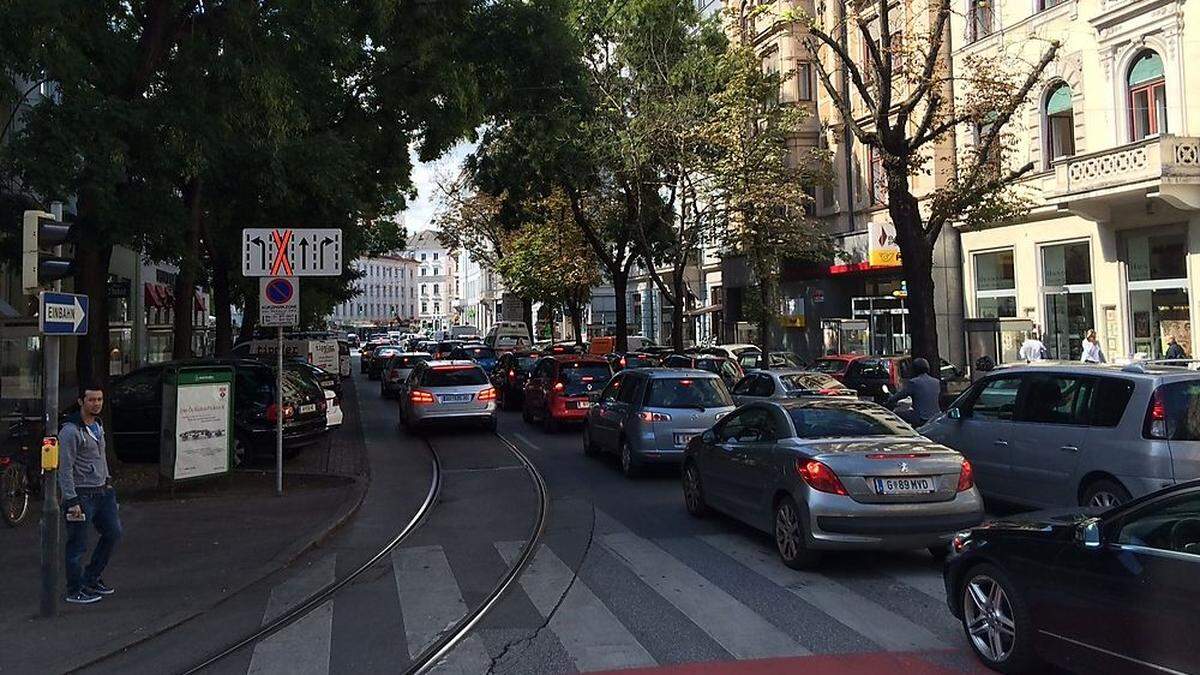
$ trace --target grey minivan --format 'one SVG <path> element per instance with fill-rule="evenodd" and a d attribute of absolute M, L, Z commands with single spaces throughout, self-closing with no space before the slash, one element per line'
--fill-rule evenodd
<path fill-rule="evenodd" d="M 1181 367 L 1141 364 L 1125 366 L 1046 362 L 996 370 L 976 382 L 942 415 L 922 427 L 921 434 L 963 453 L 974 465 L 978 486 L 985 496 L 1036 507 L 1077 506 L 1111 507 L 1184 480 L 1200 477 L 1200 373 Z"/>
<path fill-rule="evenodd" d="M 604 452 L 619 454 L 621 471 L 628 477 L 635 477 L 645 463 L 679 463 L 690 440 L 708 429 L 735 407 L 732 398 L 720 376 L 707 371 L 694 369 L 626 369 L 616 374 L 602 392 L 595 405 L 590 407 L 583 429 L 584 453 L 591 456 Z"/>

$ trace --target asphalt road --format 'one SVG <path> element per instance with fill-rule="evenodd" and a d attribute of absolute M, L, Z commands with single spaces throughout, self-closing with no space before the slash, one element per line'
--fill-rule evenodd
<path fill-rule="evenodd" d="M 545 477 L 551 496 L 547 530 L 532 564 L 483 622 L 440 663 L 436 672 L 537 674 L 644 668 L 676 673 L 731 672 L 866 673 L 904 669 L 910 673 L 979 672 L 944 601 L 938 564 L 925 552 L 831 555 L 819 572 L 797 573 L 777 562 L 769 537 L 719 515 L 699 520 L 685 514 L 676 470 L 662 469 L 631 482 L 620 475 L 613 460 L 584 458 L 577 429 L 549 435 L 522 422 L 518 413 L 504 413 L 499 433 L 523 449 Z M 530 478 L 504 444 L 484 430 L 456 427 L 428 434 L 443 464 L 441 497 L 420 530 L 308 616 L 206 669 L 215 673 L 305 673 L 398 672 L 470 608 L 478 605 L 506 572 L 529 534 L 539 504 Z M 364 506 L 346 527 L 293 565 L 202 616 L 95 667 L 99 672 L 180 672 L 233 643 L 329 582 L 349 574 L 389 541 L 418 508 L 432 475 L 425 441 L 397 429 L 394 403 L 377 398 L 378 385 L 357 374 L 372 480 Z"/>

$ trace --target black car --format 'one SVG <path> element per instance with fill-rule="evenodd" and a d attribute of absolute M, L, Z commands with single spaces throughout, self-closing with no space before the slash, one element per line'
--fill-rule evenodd
<path fill-rule="evenodd" d="M 658 356 L 643 352 L 613 352 L 605 355 L 605 357 L 615 372 L 628 368 L 660 367 L 662 363 L 662 359 Z"/>
<path fill-rule="evenodd" d="M 232 366 L 235 371 L 233 395 L 234 419 L 235 461 L 239 463 L 252 456 L 272 454 L 275 446 L 276 402 L 276 370 L 258 361 L 230 359 L 203 359 L 158 363 L 138 369 L 113 381 L 107 402 L 112 411 L 112 435 L 115 452 L 122 461 L 155 462 L 159 460 L 163 397 L 163 375 L 167 368 L 179 366 Z M 291 455 L 326 435 L 326 405 L 324 392 L 309 377 L 289 368 L 284 369 L 284 450 Z"/>
<path fill-rule="evenodd" d="M 846 386 L 856 390 L 860 396 L 881 404 L 887 401 L 890 395 L 899 390 L 904 381 L 912 377 L 912 356 L 869 356 L 854 359 L 849 363 L 843 376 L 839 378 Z M 952 364 L 942 359 L 938 375 L 941 381 L 942 392 L 940 398 L 941 407 L 945 408 L 964 391 L 970 387 L 971 382 Z"/>
<path fill-rule="evenodd" d="M 371 354 L 370 362 L 366 371 L 369 380 L 379 380 L 384 366 L 391 356 L 404 352 L 400 345 L 386 344 L 375 348 Z"/>
<path fill-rule="evenodd" d="M 1079 510 L 1025 514 L 981 526 L 956 536 L 943 573 L 950 610 L 961 620 L 969 645 L 986 666 L 1005 673 L 1042 672 L 1045 661 L 1079 673 L 1110 672 L 1200 673 L 1200 652 L 1192 641 L 1200 618 L 1200 481 L 1190 481 L 1150 494 L 1107 511 Z"/>
<path fill-rule="evenodd" d="M 540 358 L 540 354 L 536 352 L 507 352 L 501 354 L 490 374 L 490 381 L 497 391 L 498 401 L 498 407 L 503 410 L 511 410 L 518 409 L 523 401 L 525 383 L 536 361 Z"/>
<path fill-rule="evenodd" d="M 342 395 L 342 387 L 341 378 L 338 374 L 327 371 L 302 359 L 296 359 L 289 363 L 285 363 L 285 368 L 293 369 L 299 372 L 305 373 L 312 377 L 321 388 L 333 391 L 339 399 Z"/>

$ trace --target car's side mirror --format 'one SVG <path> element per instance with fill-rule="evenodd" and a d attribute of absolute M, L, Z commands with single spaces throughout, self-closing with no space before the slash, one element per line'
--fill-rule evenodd
<path fill-rule="evenodd" d="M 962 420 L 962 412 L 960 408 L 956 407 L 951 407 L 947 412 L 948 417 L 953 420 Z"/>
<path fill-rule="evenodd" d="M 1076 534 L 1077 541 L 1086 549 L 1100 549 L 1102 542 L 1101 533 L 1098 519 L 1093 518 L 1081 524 Z"/>
<path fill-rule="evenodd" d="M 711 430 L 707 430 L 701 434 L 701 440 L 706 443 L 710 444 L 715 443 L 716 439 L 716 435 L 714 431 L 710 429 Z"/>

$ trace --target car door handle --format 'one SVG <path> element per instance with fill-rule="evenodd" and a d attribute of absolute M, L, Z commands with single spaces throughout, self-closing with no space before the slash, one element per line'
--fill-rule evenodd
<path fill-rule="evenodd" d="M 996 440 L 993 444 L 999 447 L 1007 447 L 1009 446 L 1009 442 L 1005 440 Z"/>
<path fill-rule="evenodd" d="M 1065 445 L 1060 447 L 1060 451 L 1061 450 L 1065 452 L 1075 453 L 1079 452 L 1079 447 L 1072 445 Z"/>

